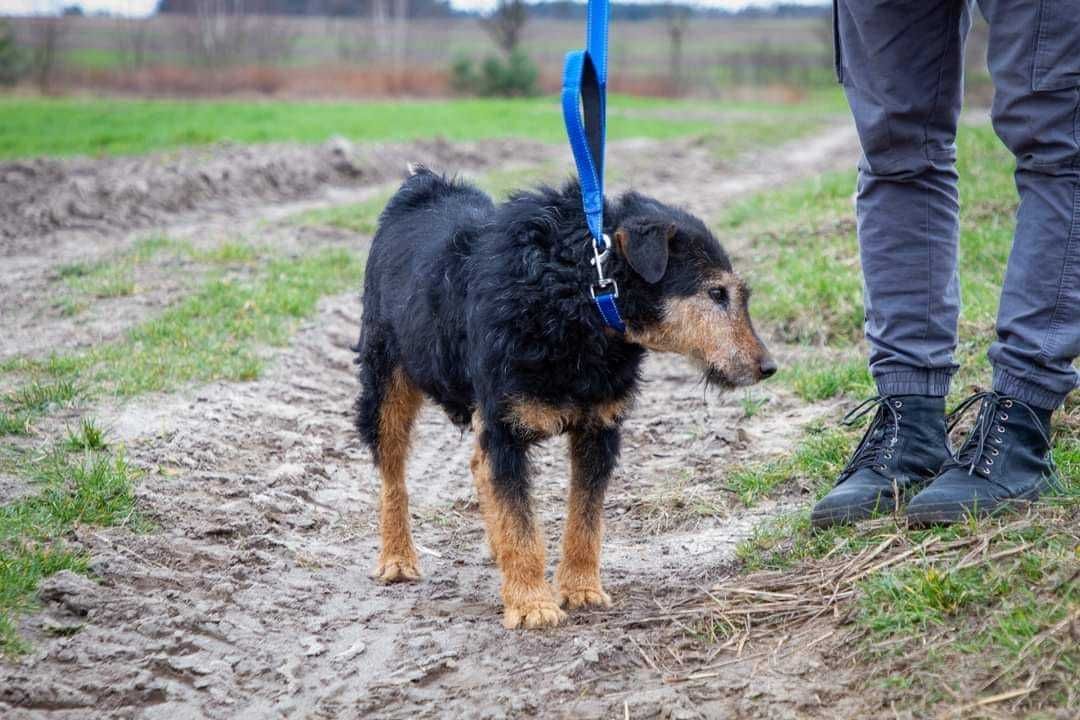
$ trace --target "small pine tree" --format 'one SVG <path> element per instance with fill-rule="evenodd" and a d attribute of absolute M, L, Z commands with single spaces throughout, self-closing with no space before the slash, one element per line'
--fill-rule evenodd
<path fill-rule="evenodd" d="M 518 96 L 531 96 L 537 94 L 537 81 L 539 73 L 535 66 L 525 53 L 515 50 L 503 61 L 490 56 L 483 64 L 479 90 L 480 95 L 509 97 Z"/>
<path fill-rule="evenodd" d="M 537 83 L 539 74 L 537 67 L 525 54 L 519 51 L 514 51 L 504 60 L 489 55 L 477 68 L 469 57 L 460 57 L 455 60 L 451 68 L 451 85 L 456 92 L 486 96 L 497 96 L 508 97 L 537 95 L 539 91 Z"/>

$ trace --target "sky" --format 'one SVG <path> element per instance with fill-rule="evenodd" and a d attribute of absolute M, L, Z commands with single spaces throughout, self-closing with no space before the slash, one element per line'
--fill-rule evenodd
<path fill-rule="evenodd" d="M 105 10 L 115 14 L 130 15 L 145 15 L 151 12 L 157 0 L 0 0 L 0 15 L 17 15 L 54 12 L 65 5 L 80 4 L 87 13 Z M 738 9 L 750 6 L 764 6 L 776 4 L 777 0 L 697 0 L 696 4 L 704 6 Z M 453 6 L 462 9 L 488 9 L 494 6 L 496 0 L 450 0 Z M 785 0 L 793 4 L 821 5 L 826 4 L 827 0 Z"/>

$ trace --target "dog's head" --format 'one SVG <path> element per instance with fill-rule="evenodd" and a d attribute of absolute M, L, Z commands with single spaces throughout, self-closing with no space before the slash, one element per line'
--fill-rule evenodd
<path fill-rule="evenodd" d="M 755 330 L 749 312 L 750 288 L 734 271 L 729 259 L 717 240 L 697 217 L 634 193 L 629 193 L 620 199 L 616 229 L 612 238 L 615 250 L 622 258 L 620 306 L 627 322 L 627 339 L 651 350 L 681 353 L 704 370 L 707 382 L 726 388 L 751 385 L 774 374 L 777 366 Z"/>

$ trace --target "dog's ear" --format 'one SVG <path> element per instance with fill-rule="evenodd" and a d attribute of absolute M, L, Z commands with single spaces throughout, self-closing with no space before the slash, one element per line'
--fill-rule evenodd
<path fill-rule="evenodd" d="M 626 258 L 632 269 L 636 272 L 648 283 L 656 283 L 663 277 L 668 263 L 669 255 L 669 245 L 677 230 L 676 225 L 655 222 L 631 220 L 617 228 L 614 241 L 621 254 Z"/>

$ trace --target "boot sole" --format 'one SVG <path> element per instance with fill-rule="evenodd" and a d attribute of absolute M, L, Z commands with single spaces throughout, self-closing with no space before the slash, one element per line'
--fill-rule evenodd
<path fill-rule="evenodd" d="M 816 529 L 825 529 L 836 525 L 853 524 L 864 521 L 893 514 L 899 516 L 905 506 L 928 483 L 923 483 L 905 488 L 901 492 L 900 502 L 896 503 L 890 499 L 879 496 L 874 500 L 861 503 L 838 506 L 820 510 L 815 507 L 811 513 L 811 524 Z"/>
<path fill-rule="evenodd" d="M 1039 489 L 1035 489 L 1024 496 L 1006 499 L 988 508 L 984 507 L 970 507 L 953 504 L 938 504 L 919 507 L 913 513 L 910 507 L 906 513 L 908 524 L 917 527 L 921 527 L 962 522 L 973 516 L 978 519 L 1013 513 L 1025 512 L 1040 495 Z"/>
<path fill-rule="evenodd" d="M 815 508 L 811 513 L 811 525 L 817 529 L 823 529 L 839 525 L 852 524 L 890 513 L 891 509 L 891 504 L 888 511 L 882 509 L 882 503 L 878 500 L 870 502 L 858 504 L 838 506 L 819 510 Z"/>

